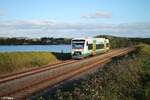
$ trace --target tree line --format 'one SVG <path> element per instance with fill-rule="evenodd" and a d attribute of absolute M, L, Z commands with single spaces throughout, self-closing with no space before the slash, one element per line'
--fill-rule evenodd
<path fill-rule="evenodd" d="M 99 35 L 95 37 L 101 37 L 109 39 L 110 41 L 111 48 L 117 48 L 130 46 L 140 44 L 138 43 L 143 43 L 150 44 L 150 38 L 133 38 L 123 37 L 119 37 L 107 35 Z"/>
<path fill-rule="evenodd" d="M 71 39 L 65 38 L 56 38 L 42 37 L 43 38 L 38 39 L 40 38 L 31 38 L 33 39 L 27 38 L 0 38 L 0 45 L 49 45 L 64 44 L 70 44 L 71 43 Z"/>
<path fill-rule="evenodd" d="M 71 38 L 57 38 L 47 37 L 43 37 L 41 38 L 0 38 L 0 45 L 52 45 L 67 44 L 71 44 Z M 135 38 L 119 37 L 107 35 L 99 35 L 95 37 L 101 37 L 109 39 L 110 41 L 111 48 L 116 48 L 125 47 L 138 44 L 139 43 L 145 43 L 150 44 L 150 38 Z"/>

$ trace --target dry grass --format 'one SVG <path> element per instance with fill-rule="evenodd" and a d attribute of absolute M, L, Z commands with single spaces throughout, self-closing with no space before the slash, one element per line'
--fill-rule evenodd
<path fill-rule="evenodd" d="M 21 70 L 27 68 L 33 67 L 37 67 L 51 63 L 53 63 L 57 61 L 58 60 L 54 54 L 47 52 L 14 52 L 12 53 L 0 53 L 0 74 L 4 74 L 18 70 Z"/>

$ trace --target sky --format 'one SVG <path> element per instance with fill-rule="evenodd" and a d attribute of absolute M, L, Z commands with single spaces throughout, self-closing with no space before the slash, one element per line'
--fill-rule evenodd
<path fill-rule="evenodd" d="M 150 0 L 0 0 L 0 37 L 27 37 L 31 38 L 50 37 L 63 37 L 67 38 L 80 37 L 92 37 L 98 35 L 111 35 L 125 37 L 150 37 Z"/>

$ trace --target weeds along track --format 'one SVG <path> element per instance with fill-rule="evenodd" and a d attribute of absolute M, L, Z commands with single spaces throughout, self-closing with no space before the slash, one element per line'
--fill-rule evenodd
<path fill-rule="evenodd" d="M 17 75 L 23 73 L 29 72 L 34 70 L 38 70 L 43 68 L 55 65 L 60 64 L 74 60 L 72 59 L 64 61 L 63 61 L 56 63 L 43 66 L 37 68 L 33 68 L 26 70 L 22 71 L 9 74 L 3 75 L 0 76 L 0 79 L 2 79 L 12 76 Z"/>
<path fill-rule="evenodd" d="M 21 99 L 25 98 L 31 95 L 32 95 L 32 93 L 36 92 L 48 87 L 51 87 L 62 82 L 66 80 L 68 80 L 76 76 L 89 70 L 100 66 L 97 65 L 108 63 L 107 62 L 111 61 L 112 58 L 117 56 L 121 56 L 126 54 L 136 49 L 133 47 L 128 47 L 130 48 L 126 48 L 111 50 L 110 52 L 97 56 L 81 60 L 75 60 L 77 61 L 72 60 L 67 62 L 65 62 L 61 65 L 59 65 L 59 68 L 57 65 L 53 65 L 56 67 L 52 67 L 52 65 L 50 68 L 46 67 L 43 69 L 37 70 L 34 72 L 30 71 L 33 73 L 31 74 L 25 75 L 14 79 L 12 80 L 10 79 L 6 81 L 1 81 L 0 86 L 0 97 L 8 96 Z M 21 74 L 16 74 L 19 75 Z"/>
<path fill-rule="evenodd" d="M 0 83 L 2 83 L 13 80 L 23 77 L 38 73 L 48 70 L 54 69 L 62 66 L 63 65 L 74 63 L 76 62 L 76 61 L 72 59 L 73 60 L 69 60 L 58 63 L 53 64 L 41 67 L 28 70 L 20 72 L 7 75 L 3 76 L 0 77 Z"/>

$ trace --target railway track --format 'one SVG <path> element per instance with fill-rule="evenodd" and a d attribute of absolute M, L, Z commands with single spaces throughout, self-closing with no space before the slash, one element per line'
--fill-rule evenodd
<path fill-rule="evenodd" d="M 1 79 L 0 80 L 0 97 L 7 97 L 7 96 L 15 98 L 20 98 L 24 99 L 29 96 L 33 94 L 32 93 L 36 92 L 48 87 L 51 87 L 59 83 L 72 78 L 80 74 L 96 67 L 100 64 L 103 64 L 110 61 L 113 57 L 118 56 L 124 55 L 136 49 L 133 47 L 129 47 L 131 48 L 125 48 L 113 50 L 107 53 L 97 56 L 94 57 L 81 60 L 73 60 L 67 61 L 63 63 L 58 64 L 51 66 L 47 66 L 43 68 L 38 69 L 29 71 L 30 72 L 17 73 L 11 76 L 6 76 Z"/>
<path fill-rule="evenodd" d="M 37 70 L 47 67 L 59 64 L 71 61 L 74 59 L 69 59 L 71 60 L 62 61 L 57 63 L 46 65 L 41 67 L 35 68 L 30 69 L 18 72 L 10 73 L 12 74 L 1 75 L 0 78 L 1 79 L 5 78 L 19 74 L 25 73 L 28 72 L 35 70 Z"/>
<path fill-rule="evenodd" d="M 63 66 L 61 65 L 71 64 L 77 62 L 74 60 L 69 60 L 59 63 L 54 64 L 42 67 L 29 70 L 20 72 L 7 75 L 0 77 L 0 83 L 2 83 L 13 80 L 23 77 L 38 73 L 48 70 L 54 69 Z"/>

